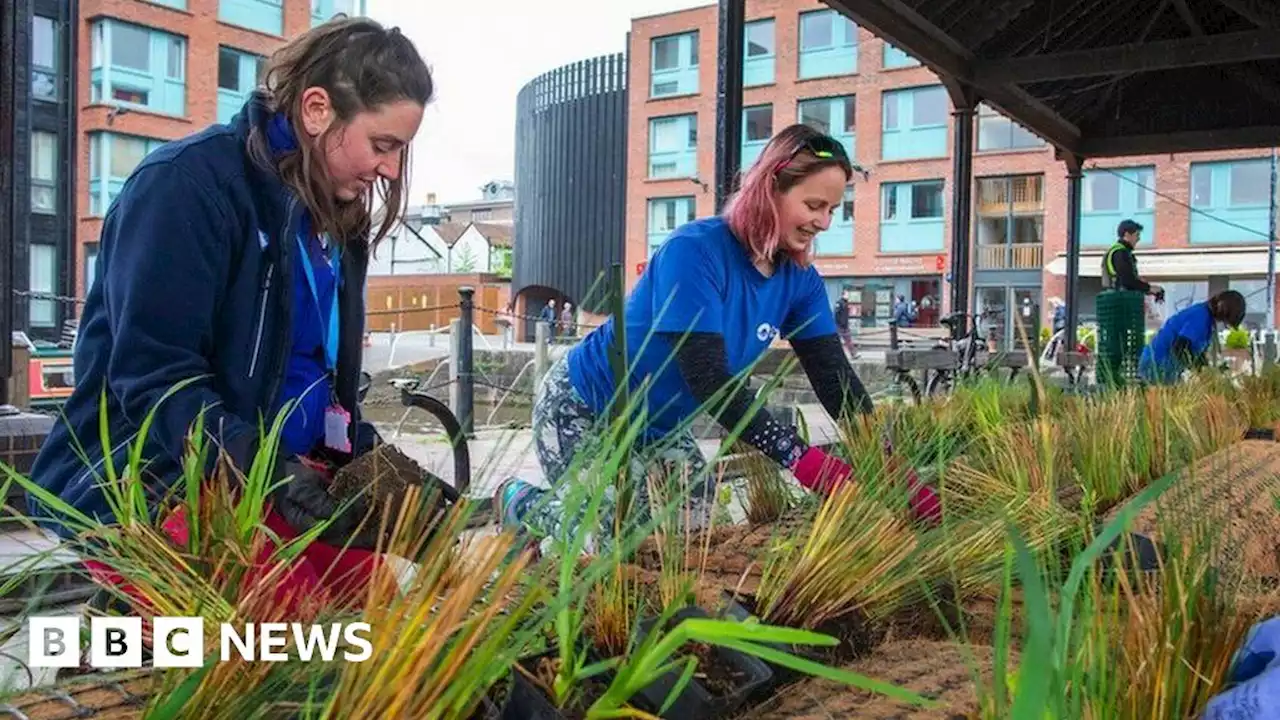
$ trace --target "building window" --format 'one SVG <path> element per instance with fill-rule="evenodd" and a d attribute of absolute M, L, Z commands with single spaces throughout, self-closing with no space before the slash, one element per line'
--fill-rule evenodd
<path fill-rule="evenodd" d="M 92 34 L 92 51 L 90 81 L 90 102 L 127 106 L 179 116 L 186 114 L 185 58 L 187 42 L 184 38 L 157 30 L 113 20 L 103 20 L 94 24 Z"/>
<path fill-rule="evenodd" d="M 799 78 L 804 79 L 851 74 L 857 72 L 857 27 L 851 20 L 834 10 L 819 10 L 801 13 L 799 27 Z"/>
<path fill-rule="evenodd" d="M 218 87 L 218 98 L 217 121 L 224 124 L 229 123 L 236 113 L 240 111 L 250 95 L 260 82 L 265 63 L 265 58 L 223 46 L 219 48 L 217 77 Z"/>
<path fill-rule="evenodd" d="M 148 154 L 163 144 L 164 140 L 102 132 L 90 133 L 89 176 L 90 216 L 104 216 L 122 189 L 125 182 L 136 168 Z"/>
<path fill-rule="evenodd" d="M 1117 226 L 1122 220 L 1131 219 L 1143 225 L 1142 246 L 1151 244 L 1155 235 L 1154 193 L 1155 181 L 1154 167 L 1144 167 L 1093 169 L 1085 172 L 1082 180 L 1081 245 L 1111 245 L 1117 238 Z"/>
<path fill-rule="evenodd" d="M 364 15 L 363 0 L 311 0 L 311 15 L 312 27 L 322 24 L 339 15 L 353 16 Z"/>
<path fill-rule="evenodd" d="M 978 151 L 1015 150 L 1037 148 L 1043 148 L 1046 142 L 1020 125 L 1005 117 L 992 108 L 984 104 L 979 106 L 978 115 Z"/>
<path fill-rule="evenodd" d="M 29 263 L 29 288 L 31 292 L 52 295 L 56 294 L 57 276 L 57 248 L 52 245 L 33 243 L 28 247 Z M 57 325 L 57 310 L 55 301 L 48 299 L 39 299 L 31 298 L 28 304 L 30 326 L 34 328 L 51 328 Z"/>
<path fill-rule="evenodd" d="M 920 61 L 890 43 L 886 42 L 883 45 L 883 67 L 886 69 L 893 69 L 911 67 L 916 67 L 921 65 Z"/>
<path fill-rule="evenodd" d="M 1191 203 L 1190 238 L 1191 243 L 1215 244 L 1264 242 L 1268 239 L 1270 214 L 1270 159 L 1254 159 L 1206 163 L 1192 163 L 1190 171 Z"/>
<path fill-rule="evenodd" d="M 744 108 L 743 115 L 743 135 L 740 166 L 744 169 L 751 167 L 755 162 L 773 134 L 773 109 L 771 104 Z"/>
<path fill-rule="evenodd" d="M 829 228 L 818 234 L 814 240 L 815 254 L 820 255 L 852 255 L 854 251 L 854 188 L 850 185 L 845 191 L 841 206 L 834 212 Z"/>
<path fill-rule="evenodd" d="M 950 106 L 945 90 L 941 85 L 883 92 L 882 159 L 891 160 L 942 157 L 947 154 L 947 122 Z"/>
<path fill-rule="evenodd" d="M 773 84 L 775 78 L 776 52 L 775 23 L 773 19 L 746 22 L 744 32 L 744 59 L 743 82 L 745 87 Z"/>
<path fill-rule="evenodd" d="M 650 119 L 650 139 L 649 178 L 664 178 L 695 177 L 697 170 L 696 163 L 697 131 L 696 114 L 683 115 Z"/>
<path fill-rule="evenodd" d="M 283 11 L 282 0 L 218 0 L 218 21 L 275 36 L 283 36 Z"/>
<path fill-rule="evenodd" d="M 1022 176 L 978 179 L 977 184 L 976 233 L 978 259 L 977 270 L 1039 269 L 1043 267 L 1043 224 L 1044 218 L 1043 175 L 1026 175 Z"/>
<path fill-rule="evenodd" d="M 486 208 L 481 209 L 476 209 L 471 212 L 471 220 L 474 222 L 484 222 L 492 219 L 492 209 Z"/>
<path fill-rule="evenodd" d="M 96 271 L 99 249 L 99 243 L 85 243 L 85 258 L 83 276 L 86 296 L 93 286 L 96 279 Z"/>
<path fill-rule="evenodd" d="M 676 35 L 654 38 L 651 42 L 651 97 L 656 98 L 698 93 L 698 61 L 699 33 L 695 31 Z"/>
<path fill-rule="evenodd" d="M 1263 327 L 1267 317 L 1266 306 L 1267 293 L 1266 295 L 1267 282 L 1265 278 L 1257 279 L 1251 279 L 1232 276 L 1228 278 L 1228 289 L 1235 290 L 1241 293 L 1246 299 L 1246 315 L 1242 324 L 1244 327 L 1259 328 Z"/>
<path fill-rule="evenodd" d="M 667 198 L 653 198 L 648 201 L 647 235 L 648 239 L 648 257 L 652 257 L 658 248 L 675 229 L 694 220 L 696 209 L 695 197 L 690 196 Z"/>
<path fill-rule="evenodd" d="M 49 18 L 36 15 L 32 19 L 31 56 L 31 94 L 34 99 L 53 102 L 59 99 L 58 59 L 61 47 L 58 23 Z"/>
<path fill-rule="evenodd" d="M 881 251 L 888 253 L 937 252 L 943 249 L 944 202 L 943 197 L 944 182 L 940 180 L 898 183 L 887 183 L 882 186 L 881 199 Z"/>
<path fill-rule="evenodd" d="M 854 95 L 804 100 L 798 103 L 798 121 L 834 138 L 841 142 L 850 158 L 855 158 L 856 140 L 856 99 Z"/>
<path fill-rule="evenodd" d="M 58 198 L 57 181 L 58 171 L 58 136 L 53 133 L 35 131 L 30 134 L 31 155 L 30 160 L 31 209 L 33 213 L 45 214 L 53 214 L 57 212 Z"/>

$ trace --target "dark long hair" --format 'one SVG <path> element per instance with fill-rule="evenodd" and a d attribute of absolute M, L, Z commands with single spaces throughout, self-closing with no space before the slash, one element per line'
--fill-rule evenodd
<path fill-rule="evenodd" d="M 401 148 L 401 172 L 395 180 L 377 179 L 374 190 L 383 203 L 379 227 L 371 238 L 373 193 L 353 202 L 338 202 L 319 150 L 331 132 L 342 132 L 355 115 L 406 99 L 424 106 L 433 98 L 432 75 L 412 42 L 395 28 L 388 29 L 371 19 L 339 17 L 301 34 L 275 52 L 268 63 L 264 83 L 272 112 L 284 112 L 298 140 L 298 149 L 273 159 L 264 133 L 256 129 L 250 134 L 249 151 L 255 161 L 274 169 L 308 207 L 316 233 L 327 233 L 340 244 L 367 239 L 371 247 L 385 236 L 407 209 L 408 197 L 405 188 L 408 178 L 410 145 Z M 305 141 L 301 108 L 303 94 L 310 87 L 320 87 L 328 92 L 337 120 L 313 143 Z"/>

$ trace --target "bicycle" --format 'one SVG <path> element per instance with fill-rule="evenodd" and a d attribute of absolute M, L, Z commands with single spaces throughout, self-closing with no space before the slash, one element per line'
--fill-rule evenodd
<path fill-rule="evenodd" d="M 977 359 L 979 346 L 986 344 L 978 334 L 978 321 L 987 318 L 999 318 L 1000 311 L 989 310 L 974 314 L 958 312 L 939 319 L 939 323 L 948 329 L 947 337 L 938 343 L 936 347 L 956 354 L 957 360 L 954 369 L 935 369 L 926 382 L 925 394 L 929 397 L 937 397 L 951 392 L 958 380 L 968 380 L 989 370 L 988 364 L 978 364 Z M 957 337 L 956 327 L 963 329 L 963 334 Z M 988 340 L 994 338 L 994 328 Z M 971 328 L 969 322 L 970 317 L 974 321 Z"/>

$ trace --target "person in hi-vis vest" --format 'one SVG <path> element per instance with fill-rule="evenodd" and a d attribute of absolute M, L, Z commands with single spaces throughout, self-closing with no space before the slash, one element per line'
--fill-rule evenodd
<path fill-rule="evenodd" d="M 1139 241 L 1143 226 L 1129 218 L 1118 223 L 1116 241 L 1103 256 L 1101 277 L 1103 289 L 1139 291 L 1154 297 L 1157 302 L 1164 302 L 1164 290 L 1161 286 L 1144 281 L 1138 274 L 1137 261 L 1133 251 Z"/>

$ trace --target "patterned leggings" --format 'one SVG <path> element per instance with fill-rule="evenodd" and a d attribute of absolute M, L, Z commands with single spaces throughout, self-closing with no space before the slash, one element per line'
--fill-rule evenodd
<path fill-rule="evenodd" d="M 530 501 L 520 520 L 537 537 L 569 540 L 582 523 L 588 499 L 585 493 L 579 493 L 578 507 L 566 508 L 574 478 L 565 476 L 577 452 L 591 450 L 601 427 L 592 411 L 571 383 L 566 355 L 555 363 L 537 389 L 533 413 L 533 426 L 537 455 L 545 477 L 551 488 Z M 650 470 L 664 470 L 670 484 L 676 487 L 684 477 L 698 483 L 678 513 L 694 529 L 709 520 L 715 501 L 714 479 L 702 477 L 707 464 L 692 433 L 687 430 L 663 439 L 661 444 L 635 445 L 630 456 L 627 477 L 632 480 L 632 511 L 621 527 L 631 528 L 650 519 L 650 501 L 647 477 Z M 615 485 L 608 483 L 596 522 L 600 530 L 594 544 L 598 551 L 610 546 L 615 526 L 617 502 Z M 662 499 L 666 507 L 674 497 Z"/>

